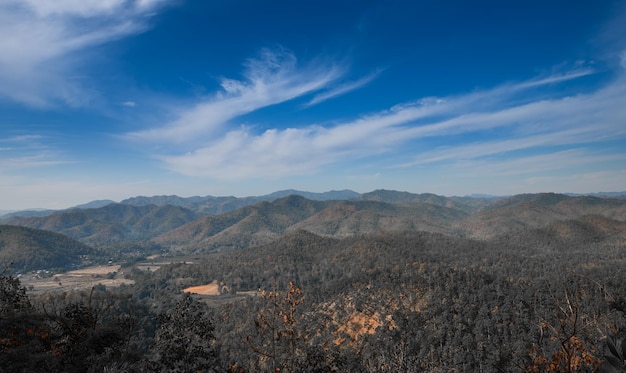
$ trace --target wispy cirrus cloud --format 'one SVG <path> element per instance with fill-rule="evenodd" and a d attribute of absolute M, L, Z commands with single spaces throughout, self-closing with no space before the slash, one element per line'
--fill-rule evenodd
<path fill-rule="evenodd" d="M 250 59 L 246 62 L 242 80 L 222 79 L 220 91 L 178 111 L 174 120 L 160 127 L 130 133 L 125 136 L 132 139 L 162 143 L 183 143 L 207 137 L 223 127 L 232 119 L 259 109 L 287 101 L 320 90 L 339 77 L 343 70 L 337 66 L 298 66 L 295 56 L 284 49 L 278 51 L 265 49 L 259 58 Z"/>
<path fill-rule="evenodd" d="M 115 13 L 120 11 L 133 12 L 142 12 L 153 9 L 160 5 L 164 4 L 167 0 L 70 0 L 43 1 L 39 0 L 20 0 L 19 2 L 25 4 L 34 12 L 40 16 L 46 17 L 52 15 L 59 15 L 63 16 L 72 15 L 76 15 L 84 17 L 96 17 Z"/>
<path fill-rule="evenodd" d="M 360 88 L 366 85 L 375 79 L 382 71 L 378 70 L 370 74 L 355 81 L 348 82 L 337 86 L 330 89 L 314 96 L 305 106 L 312 106 L 336 97 L 343 95 L 352 91 Z"/>
<path fill-rule="evenodd" d="M 575 91 L 566 93 L 561 89 L 549 89 L 568 81 L 592 75 L 594 71 L 590 69 L 579 69 L 457 96 L 421 99 L 415 102 L 399 104 L 387 110 L 362 116 L 354 120 L 329 127 L 313 125 L 290 128 L 275 128 L 256 134 L 253 127 L 245 127 L 212 136 L 203 145 L 183 154 L 170 154 L 158 156 L 169 168 L 184 175 L 208 177 L 218 179 L 242 179 L 264 177 L 279 177 L 309 174 L 327 165 L 350 164 L 355 160 L 391 157 L 395 160 L 405 159 L 405 162 L 396 162 L 397 167 L 419 167 L 438 162 L 459 162 L 532 149 L 548 154 L 626 137 L 623 120 L 626 116 L 626 82 L 621 72 L 611 81 L 594 91 L 582 93 Z M 468 138 L 486 134 L 490 140 L 472 143 Z M 211 110 L 220 110 L 221 105 L 214 101 Z M 237 112 L 227 111 L 231 119 Z"/>
<path fill-rule="evenodd" d="M 531 80 L 514 84 L 507 84 L 487 90 L 473 92 L 468 94 L 445 97 L 426 97 L 413 102 L 399 104 L 386 111 L 364 116 L 356 120 L 322 131 L 316 141 L 335 145 L 364 144 L 370 143 L 377 148 L 383 146 L 394 148 L 398 144 L 411 139 L 446 136 L 512 125 L 524 117 L 538 119 L 549 112 L 558 113 L 560 108 L 548 111 L 546 107 L 558 102 L 560 98 L 546 99 L 541 95 L 533 95 L 533 90 L 541 87 L 575 79 L 592 74 L 594 70 L 584 69 Z M 569 100 L 565 96 L 564 101 Z"/>
<path fill-rule="evenodd" d="M 57 150 L 45 144 L 47 140 L 43 135 L 17 135 L 0 140 L 0 171 L 17 170 L 23 170 L 29 168 L 53 166 L 54 165 L 74 163 L 67 159 Z"/>
<path fill-rule="evenodd" d="M 35 155 L 18 157 L 14 157 L 0 158 L 0 170 L 22 170 L 27 168 L 46 167 L 64 164 L 75 163 L 65 160 L 57 159 L 56 154 L 47 152 Z"/>
<path fill-rule="evenodd" d="M 491 178 L 495 176 L 501 178 L 508 178 L 512 176 L 523 175 L 534 177 L 543 174 L 549 174 L 555 171 L 566 169 L 580 170 L 590 165 L 598 164 L 619 163 L 623 164 L 626 160 L 626 154 L 605 154 L 600 150 L 595 150 L 584 148 L 576 148 L 559 151 L 550 152 L 536 155 L 523 155 L 511 157 L 502 157 L 494 159 L 488 158 L 478 158 L 467 160 L 459 160 L 452 171 L 463 176 Z"/>
<path fill-rule="evenodd" d="M 28 0 L 8 0 L 0 3 L 0 49 L 0 97 L 34 107 L 44 107 L 60 103 L 72 106 L 83 106 L 89 101 L 91 94 L 81 82 L 80 72 L 82 65 L 75 53 L 91 47 L 144 31 L 148 27 L 147 18 L 165 1 L 147 0 L 68 0 L 50 1 Z"/>
<path fill-rule="evenodd" d="M 626 114 L 626 109 L 621 103 L 626 97 L 626 82 L 623 77 L 603 88 L 588 94 L 580 94 L 552 99 L 544 98 L 519 105 L 502 109 L 496 107 L 491 110 L 457 116 L 449 119 L 401 131 L 405 137 L 433 137 L 452 136 L 465 133 L 503 129 L 507 130 L 502 134 L 491 134 L 490 140 L 471 143 L 457 144 L 453 139 L 450 145 L 435 149 L 429 149 L 417 153 L 412 161 L 400 166 L 407 167 L 445 161 L 471 159 L 501 154 L 524 149 L 597 143 L 626 137 L 626 129 L 623 125 L 623 119 Z"/>

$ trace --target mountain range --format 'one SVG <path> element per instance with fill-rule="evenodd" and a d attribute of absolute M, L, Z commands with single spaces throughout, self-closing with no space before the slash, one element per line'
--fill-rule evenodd
<path fill-rule="evenodd" d="M 302 230 L 324 237 L 340 238 L 382 232 L 425 231 L 472 239 L 491 240 L 512 232 L 547 229 L 550 234 L 568 235 L 574 237 L 582 231 L 599 233 L 623 229 L 623 223 L 626 219 L 626 199 L 586 196 L 571 196 L 553 193 L 525 194 L 502 198 L 448 197 L 431 194 L 421 194 L 384 190 L 378 190 L 363 194 L 348 191 L 336 191 L 325 193 L 307 193 L 292 191 L 284 191 L 261 197 L 195 197 L 185 198 L 174 196 L 136 197 L 117 203 L 100 202 L 81 208 L 58 211 L 45 216 L 7 216 L 0 220 L 2 224 L 25 227 L 60 233 L 68 237 L 98 248 L 135 242 L 170 253 L 204 253 L 233 251 L 270 243 L 285 234 Z"/>
<path fill-rule="evenodd" d="M 290 189 L 275 192 L 270 194 L 259 196 L 242 197 L 226 196 L 222 197 L 210 196 L 206 196 L 180 197 L 175 195 L 147 196 L 139 196 L 126 199 L 119 202 L 120 204 L 136 206 L 145 206 L 149 205 L 164 206 L 168 205 L 175 206 L 184 207 L 201 214 L 210 214 L 215 215 L 235 210 L 239 208 L 255 204 L 264 201 L 270 201 L 291 195 L 299 195 L 312 200 L 339 200 L 357 198 L 360 194 L 350 190 L 331 191 L 319 193 L 294 190 Z M 96 200 L 87 203 L 71 207 L 64 210 L 38 209 L 31 209 L 18 211 L 0 210 L 0 219 L 5 219 L 13 217 L 42 217 L 69 210 L 96 208 L 103 207 L 107 205 L 117 203 L 111 200 Z"/>

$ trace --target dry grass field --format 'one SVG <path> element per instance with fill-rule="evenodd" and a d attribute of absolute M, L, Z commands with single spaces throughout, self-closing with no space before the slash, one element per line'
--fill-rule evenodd
<path fill-rule="evenodd" d="M 189 287 L 184 289 L 183 292 L 188 293 L 204 295 L 220 295 L 218 282 L 219 281 L 215 280 L 209 284 L 205 285 Z"/>

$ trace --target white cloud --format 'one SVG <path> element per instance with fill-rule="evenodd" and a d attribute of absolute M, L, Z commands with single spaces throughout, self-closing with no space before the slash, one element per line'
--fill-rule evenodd
<path fill-rule="evenodd" d="M 337 78 L 341 73 L 340 69 L 335 66 L 326 67 L 310 66 L 299 67 L 294 55 L 284 50 L 278 51 L 264 50 L 259 59 L 251 59 L 247 61 L 244 73 L 244 80 L 224 79 L 221 82 L 222 91 L 191 106 L 180 110 L 175 120 L 162 127 L 150 129 L 127 134 L 128 138 L 161 143 L 183 143 L 189 141 L 194 141 L 212 134 L 234 118 L 254 111 L 261 108 L 287 101 L 318 90 Z"/>
<path fill-rule="evenodd" d="M 30 168 L 47 167 L 64 164 L 74 163 L 67 159 L 58 151 L 47 145 L 48 139 L 40 135 L 20 135 L 1 139 L 0 140 L 0 145 L 8 145 L 4 148 L 0 148 L 4 151 L 0 155 L 0 171 L 17 170 L 22 170 Z"/>
<path fill-rule="evenodd" d="M 129 107 L 136 107 L 137 105 L 137 103 L 133 101 L 125 101 L 121 103 L 122 106 Z"/>
<path fill-rule="evenodd" d="M 181 156 L 170 156 L 162 158 L 170 168 L 184 175 L 209 177 L 218 179 L 235 180 L 250 178 L 279 177 L 306 174 L 331 161 L 324 156 L 323 150 L 311 145 L 309 141 L 313 131 L 305 129 L 269 130 L 258 136 L 254 135 L 246 129 L 231 131 L 213 145 L 201 148 Z"/>
<path fill-rule="evenodd" d="M 507 178 L 516 175 L 531 175 L 548 174 L 556 170 L 564 170 L 568 169 L 579 170 L 590 165 L 599 164 L 607 165 L 610 163 L 623 164 L 626 160 L 626 154 L 605 154 L 587 149 L 582 148 L 580 149 L 571 149 L 535 155 L 490 159 L 472 159 L 467 161 L 459 160 L 453 170 L 457 175 L 464 177 L 468 176 L 489 178 L 494 176 Z"/>
<path fill-rule="evenodd" d="M 299 128 L 273 129 L 257 134 L 249 127 L 229 131 L 224 135 L 216 134 L 203 145 L 188 153 L 160 157 L 171 170 L 190 176 L 199 176 L 225 180 L 310 174 L 329 164 L 348 164 L 362 158 L 391 156 L 395 159 L 412 159 L 401 167 L 423 166 L 436 162 L 459 162 L 532 149 L 540 149 L 544 153 L 555 152 L 561 156 L 579 153 L 561 153 L 566 150 L 625 137 L 626 133 L 623 121 L 626 116 L 626 82 L 622 76 L 594 92 L 565 95 L 560 91 L 556 97 L 546 97 L 546 91 L 536 92 L 536 88 L 590 75 L 591 71 L 585 70 L 562 75 L 555 75 L 458 96 L 422 99 L 414 103 L 401 104 L 387 110 L 328 128 L 314 125 Z M 459 145 L 458 135 L 487 134 L 492 140 L 468 144 L 466 139 Z M 228 87 L 228 92 L 242 92 L 243 88 L 234 83 Z M 424 139 L 434 139 L 442 147 L 433 149 Z M 227 110 L 229 119 L 237 113 Z M 214 124 L 224 125 L 224 118 Z M 562 147 L 551 151 L 554 146 Z"/>
<path fill-rule="evenodd" d="M 564 106 L 578 104 L 567 102 L 568 98 L 563 99 L 564 104 L 559 107 L 550 107 L 558 104 L 559 100 L 532 99 L 518 97 L 528 93 L 529 89 L 574 79 L 591 74 L 590 69 L 536 79 L 525 82 L 500 86 L 490 90 L 474 92 L 469 94 L 442 98 L 432 97 L 424 98 L 412 103 L 399 104 L 387 111 L 363 117 L 353 122 L 343 124 L 325 131 L 315 140 L 327 144 L 334 144 L 338 146 L 348 146 L 352 144 L 359 144 L 377 148 L 385 147 L 390 149 L 409 140 L 418 138 L 446 136 L 514 125 L 521 120 L 551 120 L 553 116 L 558 116 Z M 583 106 L 579 106 L 578 111 L 584 111 Z M 544 116 L 550 113 L 550 117 Z"/>
<path fill-rule="evenodd" d="M 333 88 L 327 91 L 321 93 L 312 98 L 305 106 L 312 106 L 328 100 L 345 94 L 349 92 L 357 89 L 369 83 L 377 77 L 380 73 L 379 70 L 356 81 L 346 83 Z"/>
<path fill-rule="evenodd" d="M 578 95 L 552 100 L 545 99 L 505 109 L 494 108 L 490 111 L 459 116 L 447 120 L 403 130 L 401 135 L 413 138 L 418 137 L 439 137 L 503 127 L 509 129 L 508 136 L 500 137 L 493 135 L 492 140 L 471 144 L 456 145 L 453 141 L 449 148 L 419 152 L 414 161 L 403 166 L 410 166 L 457 159 L 468 159 L 538 147 L 579 144 L 599 142 L 623 137 L 626 133 L 622 118 L 626 117 L 626 107 L 622 104 L 626 98 L 626 82 L 622 77 L 608 86 L 590 94 Z"/>
<path fill-rule="evenodd" d="M 86 104 L 94 94 L 85 89 L 79 78 L 81 64 L 75 56 L 75 52 L 143 31 L 147 28 L 146 17 L 160 2 L 154 1 L 102 0 L 7 0 L 0 4 L 0 51 L 0 97 L 32 106 L 43 107 L 61 103 L 72 106 L 81 106 Z"/>
<path fill-rule="evenodd" d="M 0 140 L 1 142 L 6 143 L 15 143 L 13 142 L 20 143 L 30 141 L 34 141 L 43 139 L 44 137 L 41 135 L 16 135 L 18 136 L 14 136 Z"/>
<path fill-rule="evenodd" d="M 582 69 L 577 69 L 565 74 L 558 74 L 517 84 L 512 87 L 519 89 L 534 87 L 537 87 L 549 84 L 554 84 L 590 75 L 595 73 L 594 69 L 586 68 L 580 68 Z"/>
<path fill-rule="evenodd" d="M 91 16 L 110 13 L 124 5 L 125 0 L 57 0 L 53 1 L 39 0 L 22 0 L 21 2 L 26 5 L 40 17 L 47 17 L 53 15 L 78 15 L 84 17 L 91 17 Z"/>
<path fill-rule="evenodd" d="M 22 170 L 27 168 L 40 167 L 46 167 L 64 164 L 73 163 L 73 162 L 56 159 L 55 154 L 47 153 L 43 153 L 35 155 L 20 157 L 0 158 L 0 170 Z"/>

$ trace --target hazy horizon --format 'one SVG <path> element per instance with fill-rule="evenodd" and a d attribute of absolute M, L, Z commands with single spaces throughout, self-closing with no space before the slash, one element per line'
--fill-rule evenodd
<path fill-rule="evenodd" d="M 153 198 L 154 197 L 169 197 L 173 196 L 182 198 L 209 197 L 214 197 L 218 198 L 223 197 L 248 198 L 260 197 L 294 189 L 284 189 L 265 194 L 249 195 L 236 196 L 232 195 L 189 195 L 183 196 L 174 194 L 164 195 L 140 195 L 130 196 L 118 200 L 104 199 L 99 199 L 84 201 L 82 203 L 51 209 L 34 206 L 14 210 L 0 209 L 0 216 L 22 211 L 59 211 L 74 208 L 82 208 L 92 203 L 108 201 L 112 203 L 121 203 L 128 199 L 139 197 Z M 434 194 L 446 197 L 492 198 L 505 198 L 515 196 L 513 195 L 502 195 L 484 194 L 478 193 L 474 194 L 452 195 L 443 195 L 426 191 L 412 194 Z M 626 196 L 626 191 L 599 191 L 601 192 L 579 193 L 571 193 L 567 192 L 555 194 L 560 194 L 574 196 L 584 195 L 599 196 L 610 196 L 615 194 L 621 196 Z M 338 192 L 344 190 L 332 190 L 321 192 L 312 192 L 304 190 L 295 190 L 296 192 L 311 193 L 317 193 L 321 194 L 329 192 Z M 374 190 L 363 192 L 359 192 L 349 189 L 343 189 L 348 191 L 358 193 L 360 195 L 376 191 Z M 556 193 L 547 191 L 545 192 L 539 192 L 534 194 L 549 193 Z M 400 190 L 390 190 L 396 192 L 408 192 Z"/>

